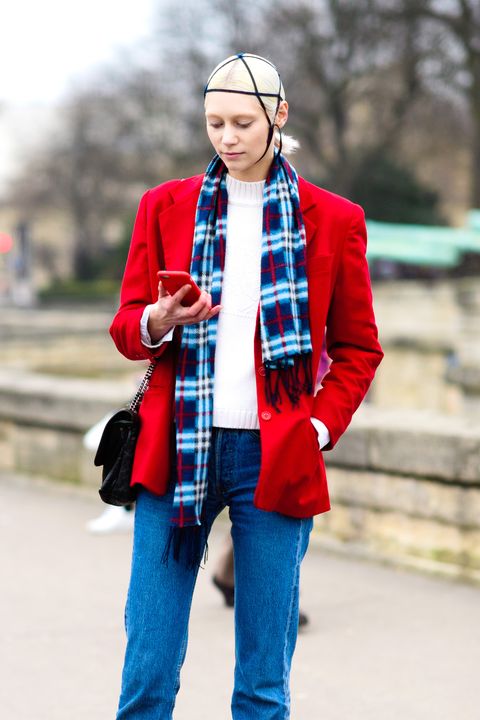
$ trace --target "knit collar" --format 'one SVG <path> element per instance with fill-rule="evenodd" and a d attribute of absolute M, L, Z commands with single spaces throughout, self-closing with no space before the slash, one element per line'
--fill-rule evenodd
<path fill-rule="evenodd" d="M 253 182 L 243 181 L 236 179 L 227 173 L 226 176 L 226 183 L 229 203 L 233 203 L 237 205 L 241 205 L 256 206 L 263 205 L 263 195 L 265 180 Z"/>

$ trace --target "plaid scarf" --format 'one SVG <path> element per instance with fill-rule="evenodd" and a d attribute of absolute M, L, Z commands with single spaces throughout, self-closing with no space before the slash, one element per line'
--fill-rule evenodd
<path fill-rule="evenodd" d="M 264 186 L 261 264 L 260 320 L 262 356 L 265 372 L 267 401 L 279 412 L 280 386 L 284 387 L 293 405 L 297 404 L 302 392 L 312 393 L 310 331 L 308 319 L 308 289 L 305 268 L 305 231 L 299 202 L 298 179 L 296 171 L 281 154 L 276 153 Z M 174 496 L 170 535 L 163 554 L 163 561 L 167 562 L 172 543 L 174 559 L 179 560 L 181 546 L 187 546 L 187 566 L 194 567 L 200 563 L 208 532 L 202 512 L 207 491 L 209 453 L 212 428 L 213 407 L 214 363 L 218 316 L 207 321 L 183 326 L 175 389 L 176 417 L 177 477 Z M 212 295 L 212 305 L 220 304 L 225 255 L 228 195 L 226 185 L 226 166 L 216 154 L 206 170 L 197 206 L 190 274 L 200 287 Z"/>

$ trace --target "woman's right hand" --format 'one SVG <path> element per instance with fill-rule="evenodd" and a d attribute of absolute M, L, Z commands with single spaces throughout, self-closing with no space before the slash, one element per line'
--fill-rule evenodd
<path fill-rule="evenodd" d="M 191 287 L 189 284 L 183 285 L 174 295 L 170 295 L 159 280 L 158 289 L 158 300 L 151 308 L 148 321 L 148 331 L 153 343 L 157 343 L 171 328 L 177 325 L 188 325 L 207 320 L 219 313 L 222 308 L 221 304 L 212 307 L 212 299 L 209 293 L 202 291 L 198 300 L 191 306 L 184 306 L 180 303 L 188 293 Z"/>

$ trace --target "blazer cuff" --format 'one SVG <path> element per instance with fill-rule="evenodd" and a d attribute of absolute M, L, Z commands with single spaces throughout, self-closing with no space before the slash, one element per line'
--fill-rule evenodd
<path fill-rule="evenodd" d="M 175 327 L 173 327 L 155 344 L 152 343 L 151 337 L 148 331 L 148 322 L 150 311 L 154 304 L 150 304 L 145 307 L 140 322 L 140 329 L 141 341 L 144 346 L 153 349 L 159 348 L 163 343 L 172 340 Z"/>
<path fill-rule="evenodd" d="M 314 427 L 318 434 L 319 449 L 321 449 L 327 445 L 330 441 L 330 437 L 329 430 L 322 421 L 315 417 L 311 417 L 311 421 Z"/>

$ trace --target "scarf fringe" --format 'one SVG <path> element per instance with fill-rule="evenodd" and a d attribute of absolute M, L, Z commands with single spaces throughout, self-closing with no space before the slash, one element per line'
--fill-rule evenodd
<path fill-rule="evenodd" d="M 277 412 L 282 412 L 278 406 L 281 402 L 281 387 L 283 387 L 292 404 L 293 407 L 297 407 L 302 393 L 313 394 L 313 387 L 311 361 L 312 353 L 304 353 L 295 357 L 293 365 L 269 366 L 268 362 L 263 363 L 266 369 L 265 378 L 265 391 L 268 404 L 272 406 Z"/>
<path fill-rule="evenodd" d="M 173 526 L 169 529 L 169 534 L 162 553 L 161 560 L 163 564 L 167 566 L 171 555 L 176 562 L 182 563 L 181 555 L 184 554 L 184 564 L 188 569 L 192 570 L 196 569 L 206 563 L 208 559 L 208 543 L 207 538 L 208 534 L 206 524 L 181 527 Z"/>

